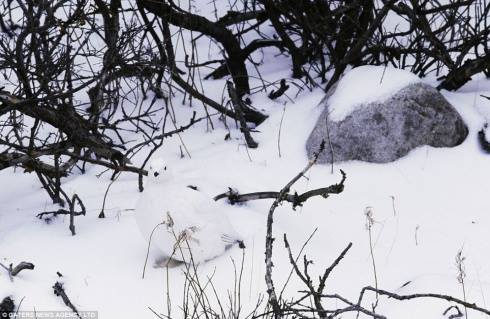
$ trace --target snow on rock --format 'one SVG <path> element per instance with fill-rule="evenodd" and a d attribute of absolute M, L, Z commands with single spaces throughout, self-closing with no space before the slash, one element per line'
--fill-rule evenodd
<path fill-rule="evenodd" d="M 335 121 L 329 118 L 329 104 L 324 105 L 324 110 L 306 143 L 307 152 L 310 159 L 314 157 L 322 141 L 329 141 L 329 147 L 323 151 L 318 159 L 319 163 L 326 163 L 356 160 L 377 163 L 385 163 L 393 161 L 402 157 L 412 150 L 423 145 L 429 145 L 435 147 L 453 147 L 461 144 L 468 135 L 468 129 L 463 119 L 450 103 L 432 86 L 422 83 L 416 83 L 408 86 L 398 91 L 383 102 L 378 101 L 362 105 L 341 121 Z"/>
<path fill-rule="evenodd" d="M 366 105 L 372 102 L 382 102 L 401 89 L 411 84 L 421 82 L 421 79 L 414 74 L 408 71 L 391 67 L 379 66 L 361 66 L 351 70 L 344 75 L 339 81 L 328 101 L 330 112 L 330 119 L 338 122 L 342 120 L 363 104 Z"/>

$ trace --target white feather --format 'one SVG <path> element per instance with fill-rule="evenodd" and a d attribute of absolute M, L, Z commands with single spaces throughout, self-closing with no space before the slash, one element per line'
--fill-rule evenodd
<path fill-rule="evenodd" d="M 223 212 L 223 206 L 219 204 L 201 192 L 191 189 L 185 183 L 174 178 L 162 160 L 156 160 L 151 163 L 148 180 L 143 193 L 136 207 L 136 221 L 144 238 L 151 244 L 153 257 L 159 258 L 167 257 L 188 263 L 192 261 L 197 263 L 209 260 L 223 254 L 227 248 L 239 241 L 239 237 L 234 230 L 228 218 Z"/>

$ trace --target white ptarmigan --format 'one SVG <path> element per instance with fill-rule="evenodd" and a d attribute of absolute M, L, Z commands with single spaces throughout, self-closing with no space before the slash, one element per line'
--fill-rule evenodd
<path fill-rule="evenodd" d="M 143 236 L 150 244 L 152 256 L 157 260 L 167 258 L 188 263 L 198 263 L 210 260 L 222 254 L 236 243 L 243 247 L 243 242 L 233 228 L 228 218 L 222 211 L 223 207 L 199 191 L 190 188 L 173 176 L 163 160 L 158 159 L 151 162 L 148 177 L 148 182 L 143 193 L 136 206 L 136 221 Z"/>

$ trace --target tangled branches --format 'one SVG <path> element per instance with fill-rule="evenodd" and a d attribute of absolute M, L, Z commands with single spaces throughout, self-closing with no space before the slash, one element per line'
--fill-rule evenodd
<path fill-rule="evenodd" d="M 251 135 L 251 128 L 265 121 L 268 116 L 250 102 L 246 95 L 264 91 L 272 100 L 281 97 L 291 85 L 313 88 L 320 81 L 329 89 L 348 67 L 368 64 L 387 65 L 408 69 L 421 76 L 432 74 L 440 77 L 439 89 L 455 90 L 469 81 L 473 75 L 482 72 L 488 75 L 490 68 L 488 41 L 490 30 L 487 26 L 490 4 L 476 0 L 454 1 L 444 4 L 432 0 L 418 1 L 412 0 L 352 1 L 272 0 L 238 1 L 228 4 L 229 10 L 205 15 L 194 8 L 192 0 L 187 8 L 171 0 L 124 2 L 117 0 L 72 0 L 41 1 L 9 0 L 0 5 L 0 72 L 3 77 L 0 88 L 0 168 L 21 167 L 27 172 L 34 172 L 54 202 L 61 203 L 61 179 L 78 169 L 83 172 L 87 163 L 104 167 L 113 171 L 113 179 L 119 171 L 145 175 L 144 163 L 136 166 L 130 161 L 138 151 L 151 149 L 161 144 L 161 137 L 179 133 L 198 122 L 191 119 L 190 125 L 182 125 L 172 116 L 173 100 L 178 93 L 190 105 L 196 100 L 204 106 L 207 121 L 211 122 L 210 108 L 223 120 L 231 117 L 242 131 L 249 147 L 259 147 Z M 299 85 L 290 79 L 280 78 L 273 82 L 266 82 L 261 75 L 264 56 L 278 53 L 291 60 L 291 76 L 303 82 Z M 202 79 L 228 79 L 222 82 L 224 93 L 220 102 L 203 90 Z M 210 49 L 206 60 L 199 55 L 196 44 L 206 40 Z M 251 66 L 255 70 L 263 85 L 251 87 Z M 165 127 L 168 117 L 174 129 Z M 216 0 L 209 5 L 218 7 Z"/>

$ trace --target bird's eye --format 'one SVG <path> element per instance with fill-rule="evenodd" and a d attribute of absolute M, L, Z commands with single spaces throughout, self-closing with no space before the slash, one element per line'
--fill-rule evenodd
<path fill-rule="evenodd" d="M 154 177 L 156 177 L 160 174 L 158 172 L 154 172 L 153 176 L 154 174 Z"/>
<path fill-rule="evenodd" d="M 167 170 L 167 167 L 165 165 L 164 170 Z"/>

